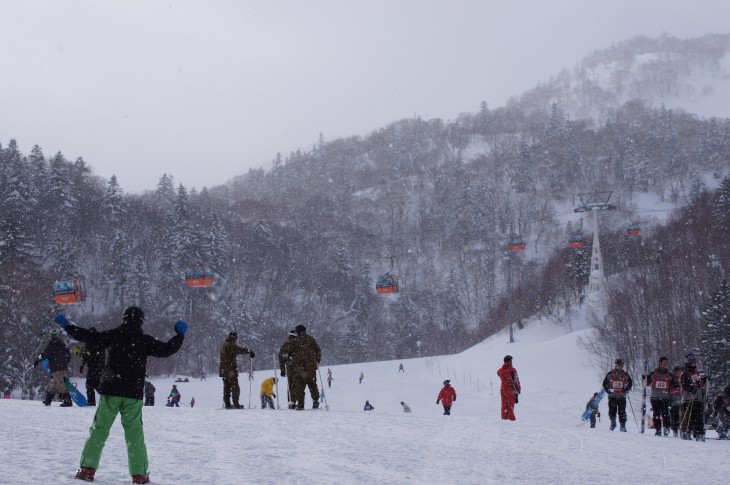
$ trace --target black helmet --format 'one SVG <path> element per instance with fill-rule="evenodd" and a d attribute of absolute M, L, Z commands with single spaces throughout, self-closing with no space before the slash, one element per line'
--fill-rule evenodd
<path fill-rule="evenodd" d="M 513 357 L 510 355 L 506 355 L 503 360 L 505 363 L 510 362 L 512 361 Z"/>
<path fill-rule="evenodd" d="M 443 381 L 444 386 L 445 385 L 449 385 L 450 384 L 450 380 L 447 380 Z"/>
<path fill-rule="evenodd" d="M 228 340 L 229 340 L 233 341 L 238 339 L 238 335 L 237 332 L 233 331 L 231 331 L 228 336 Z"/>
<path fill-rule="evenodd" d="M 619 364 L 623 365 L 624 363 L 625 362 L 621 359 L 619 358 L 615 360 L 615 365 L 619 365 Z"/>
<path fill-rule="evenodd" d="M 144 319 L 144 314 L 143 310 L 139 307 L 135 306 L 131 306 L 126 308 L 123 314 L 123 321 L 125 322 L 142 323 Z"/>
<path fill-rule="evenodd" d="M 295 327 L 295 330 L 298 335 L 299 334 L 306 333 L 306 328 L 304 325 L 300 324 Z"/>

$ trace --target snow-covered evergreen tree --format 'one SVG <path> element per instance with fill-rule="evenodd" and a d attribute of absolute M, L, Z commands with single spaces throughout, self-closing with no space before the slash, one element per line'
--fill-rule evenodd
<path fill-rule="evenodd" d="M 730 285 L 727 280 L 723 280 L 718 290 L 712 294 L 708 307 L 702 312 L 701 327 L 702 331 L 701 336 L 701 352 L 706 361 L 712 364 L 715 382 L 722 383 L 730 382 Z"/>

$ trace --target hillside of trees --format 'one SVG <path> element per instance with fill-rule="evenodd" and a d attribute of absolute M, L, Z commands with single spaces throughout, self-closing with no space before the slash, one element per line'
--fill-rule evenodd
<path fill-rule="evenodd" d="M 118 325 L 123 308 L 134 303 L 145 308 L 147 331 L 161 338 L 171 335 L 174 322 L 181 316 L 191 322 L 184 351 L 170 359 L 151 361 L 150 373 L 216 372 L 219 346 L 229 331 L 238 330 L 242 343 L 258 351 L 257 366 L 266 367 L 291 327 L 304 323 L 324 348 L 324 364 L 435 355 L 460 351 L 506 326 L 507 238 L 514 233 L 526 237 L 528 249 L 512 261 L 514 319 L 519 322 L 537 314 L 570 324 L 568 315 L 583 299 L 590 249 L 568 250 L 567 237 L 583 223 L 578 216 L 563 224 L 576 193 L 611 189 L 620 208 L 603 215 L 601 242 L 610 288 L 609 317 L 595 346 L 599 356 L 613 355 L 617 350 L 634 359 L 665 350 L 675 356 L 700 345 L 699 329 L 711 295 L 719 291 L 727 259 L 727 174 L 730 170 L 730 119 L 703 119 L 680 110 L 655 109 L 638 99 L 623 104 L 604 121 L 568 118 L 557 104 L 527 111 L 514 104 L 492 110 L 483 102 L 478 112 L 463 114 L 454 121 L 403 119 L 364 136 L 328 141 L 322 135 L 310 150 L 276 156 L 272 170 L 252 170 L 227 184 L 198 191 L 175 183 L 172 176 L 162 175 L 156 190 L 139 195 L 126 195 L 115 179 L 100 180 L 82 159 L 68 161 L 61 152 L 48 157 L 38 145 L 25 155 L 12 138 L 0 150 L 0 355 L 3 374 L 29 388 L 38 376 L 31 371 L 35 351 L 45 339 L 56 311 L 50 292 L 55 279 L 81 275 L 90 293 L 83 304 L 63 309 L 78 323 L 103 329 Z M 631 219 L 652 222 L 632 200 L 640 192 L 680 207 L 666 227 L 650 223 L 640 239 L 626 239 L 625 226 Z M 216 271 L 214 287 L 188 288 L 184 270 L 199 263 Z M 378 296 L 374 289 L 376 276 L 391 269 L 402 281 L 398 296 Z M 706 190 L 705 179 L 725 180 L 719 193 Z"/>

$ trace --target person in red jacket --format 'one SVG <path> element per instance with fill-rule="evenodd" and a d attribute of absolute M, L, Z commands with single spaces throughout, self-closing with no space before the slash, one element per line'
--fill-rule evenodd
<path fill-rule="evenodd" d="M 455 390 L 450 384 L 450 380 L 446 380 L 443 382 L 444 386 L 441 390 L 438 395 L 436 404 L 442 403 L 444 410 L 444 415 L 450 415 L 450 411 L 452 404 L 456 399 L 457 395 Z"/>
<path fill-rule="evenodd" d="M 521 392 L 521 388 L 518 375 L 516 370 L 512 365 L 512 356 L 508 355 L 504 357 L 502 367 L 496 372 L 501 380 L 501 416 L 503 420 L 515 420 L 514 410 L 514 406 L 518 401 L 518 396 Z"/>

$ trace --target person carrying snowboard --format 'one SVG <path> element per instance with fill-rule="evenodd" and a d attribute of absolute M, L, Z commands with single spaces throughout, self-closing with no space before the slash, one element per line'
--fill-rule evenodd
<path fill-rule="evenodd" d="M 221 347 L 220 352 L 220 360 L 219 375 L 223 380 L 223 398 L 225 409 L 243 409 L 243 406 L 239 404 L 240 392 L 240 388 L 238 379 L 239 375 L 237 360 L 237 356 L 243 354 L 248 354 L 253 359 L 255 355 L 254 351 L 237 345 L 238 336 L 237 332 L 231 331 Z"/>
<path fill-rule="evenodd" d="M 440 391 L 437 397 L 436 405 L 442 404 L 444 411 L 443 415 L 450 415 L 450 411 L 453 402 L 455 402 L 457 395 L 455 390 L 450 384 L 450 380 L 446 380 L 442 382 L 444 386 Z"/>
<path fill-rule="evenodd" d="M 690 440 L 693 438 L 698 441 L 705 441 L 704 416 L 704 393 L 707 377 L 697 369 L 697 360 L 692 352 L 686 356 L 685 367 L 681 376 L 682 398 L 682 420 L 680 423 L 680 431 L 683 439 Z"/>
<path fill-rule="evenodd" d="M 671 425 L 670 413 L 672 381 L 674 379 L 668 367 L 668 357 L 661 357 L 659 360 L 659 366 L 652 372 L 646 376 L 646 385 L 651 387 L 650 401 L 653 414 L 653 420 L 656 436 L 662 436 L 662 426 L 664 429 L 664 436 L 668 436 Z"/>
<path fill-rule="evenodd" d="M 595 428 L 596 424 L 596 418 L 600 416 L 599 405 L 595 401 L 595 400 L 599 393 L 598 392 L 594 392 L 592 397 L 589 400 L 586 405 L 586 409 L 590 409 L 591 413 L 589 418 L 590 420 L 590 428 Z"/>
<path fill-rule="evenodd" d="M 515 421 L 514 406 L 518 401 L 518 397 L 521 391 L 521 387 L 518 375 L 516 370 L 512 365 L 512 356 L 508 355 L 503 358 L 503 364 L 497 373 L 501 380 L 500 395 L 501 393 L 501 416 L 503 420 L 508 420 Z"/>
<path fill-rule="evenodd" d="M 97 344 L 89 342 L 85 344 L 81 354 L 82 363 L 78 371 L 83 374 L 85 366 L 87 370 L 86 381 L 87 402 L 89 406 L 96 406 L 96 397 L 95 392 L 98 388 L 101 378 L 102 371 L 104 367 L 106 358 L 105 349 Z M 96 327 L 90 327 L 89 332 L 97 332 Z"/>
<path fill-rule="evenodd" d="M 167 402 L 166 407 L 179 407 L 179 403 L 181 398 L 181 395 L 176 386 L 177 385 L 173 385 L 170 393 L 167 398 Z"/>
<path fill-rule="evenodd" d="M 56 314 L 55 321 L 65 329 L 69 335 L 80 342 L 97 344 L 110 351 L 99 385 L 100 398 L 90 431 L 81 455 L 80 467 L 74 478 L 93 482 L 103 449 L 116 415 L 120 414 L 125 438 L 128 457 L 128 469 L 134 484 L 150 483 L 147 449 L 144 438 L 142 416 L 144 385 L 148 356 L 163 358 L 171 356 L 179 350 L 182 345 L 189 324 L 179 319 L 174 326 L 175 335 L 165 343 L 143 332 L 144 312 L 139 306 L 129 306 L 123 313 L 121 326 L 105 331 L 93 332 L 70 323 L 64 314 Z"/>
<path fill-rule="evenodd" d="M 69 349 L 59 336 L 59 330 L 55 328 L 49 332 L 50 340 L 43 351 L 38 357 L 34 363 L 34 367 L 38 365 L 42 360 L 47 359 L 49 368 L 53 375 L 48 387 L 43 404 L 49 407 L 55 395 L 57 392 L 62 400 L 61 407 L 72 407 L 72 401 L 65 384 L 64 378 L 66 374 L 71 357 Z"/>
<path fill-rule="evenodd" d="M 277 382 L 276 376 L 271 378 L 265 379 L 262 383 L 260 391 L 261 405 L 261 409 L 266 409 L 268 405 L 269 409 L 275 409 L 273 398 L 276 398 L 276 394 L 274 392 L 274 387 Z"/>
<path fill-rule="evenodd" d="M 608 396 L 608 400 L 609 418 L 611 423 L 610 428 L 612 432 L 616 427 L 616 417 L 618 416 L 620 427 L 620 431 L 626 432 L 626 422 L 627 418 L 626 409 L 626 399 L 628 392 L 632 389 L 633 382 L 628 373 L 623 370 L 624 364 L 623 359 L 615 359 L 615 368 L 607 373 L 603 381 L 603 387 Z"/>

